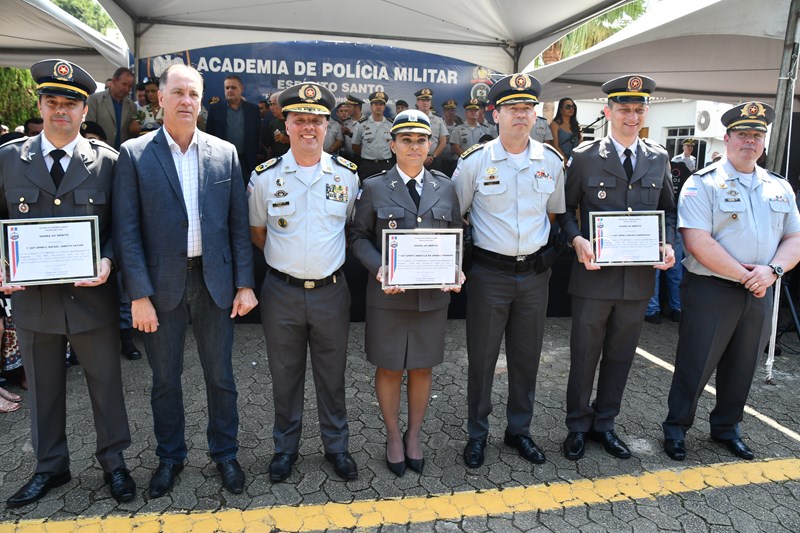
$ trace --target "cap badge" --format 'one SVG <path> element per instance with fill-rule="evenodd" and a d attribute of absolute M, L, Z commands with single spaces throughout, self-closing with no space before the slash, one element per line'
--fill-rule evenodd
<path fill-rule="evenodd" d="M 377 92 L 375 95 L 376 99 L 386 99 L 386 97 L 384 93 L 382 92 Z"/>
<path fill-rule="evenodd" d="M 60 61 L 54 65 L 53 73 L 53 77 L 63 80 L 68 81 L 72 81 L 73 75 L 73 70 L 71 65 L 66 62 Z"/>
<path fill-rule="evenodd" d="M 524 74 L 518 74 L 511 79 L 511 86 L 521 90 L 529 88 L 531 84 L 530 78 Z"/>
<path fill-rule="evenodd" d="M 300 98 L 308 102 L 315 102 L 320 100 L 321 96 L 319 89 L 313 85 L 303 85 L 300 89 L 298 94 Z"/>
<path fill-rule="evenodd" d="M 424 89 L 422 89 L 420 93 L 423 96 L 429 96 L 432 94 L 430 89 L 426 88 Z"/>
<path fill-rule="evenodd" d="M 748 116 L 753 118 L 760 116 L 765 116 L 766 114 L 765 108 L 759 103 L 754 102 L 743 107 L 741 112 L 741 116 L 746 117 Z"/>
<path fill-rule="evenodd" d="M 642 89 L 643 82 L 641 78 L 637 76 L 629 78 L 627 87 L 629 92 L 638 92 Z"/>

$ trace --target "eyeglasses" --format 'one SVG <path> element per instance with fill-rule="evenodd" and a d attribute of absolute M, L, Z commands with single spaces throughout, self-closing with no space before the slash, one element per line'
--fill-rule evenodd
<path fill-rule="evenodd" d="M 575 109 L 575 105 L 571 104 L 565 104 L 561 107 L 563 107 L 563 109 L 571 110 Z"/>

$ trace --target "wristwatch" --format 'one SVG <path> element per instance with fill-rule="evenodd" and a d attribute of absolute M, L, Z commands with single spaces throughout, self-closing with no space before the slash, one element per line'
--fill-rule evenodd
<path fill-rule="evenodd" d="M 769 264 L 768 266 L 772 269 L 773 273 L 778 277 L 776 278 L 781 278 L 784 274 L 784 270 L 780 265 L 776 264 Z"/>

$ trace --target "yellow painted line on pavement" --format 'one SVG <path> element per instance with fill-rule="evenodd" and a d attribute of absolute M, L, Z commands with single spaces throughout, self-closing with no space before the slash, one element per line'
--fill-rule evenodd
<path fill-rule="evenodd" d="M 800 434 L 782 425 L 772 418 L 757 411 L 750 406 L 746 405 L 744 409 L 745 413 L 749 414 L 765 424 L 775 429 L 796 441 L 800 442 Z M 637 347 L 636 353 L 651 362 L 666 369 L 674 374 L 674 365 L 670 364 L 656 356 L 642 349 Z M 712 395 L 716 396 L 716 389 L 709 385 L 705 385 L 704 390 Z"/>
<path fill-rule="evenodd" d="M 0 524 L 0 533 L 68 533 L 115 533 L 133 531 L 138 533 L 173 532 L 200 533 L 222 531 L 240 532 L 278 530 L 292 532 L 318 531 L 327 529 L 360 528 L 427 522 L 438 520 L 457 520 L 466 517 L 555 510 L 601 503 L 647 499 L 703 490 L 800 480 L 800 459 L 791 458 L 748 462 L 726 463 L 617 476 L 593 480 L 588 479 L 520 487 L 419 497 L 357 501 L 346 504 L 332 503 L 294 507 L 285 506 L 246 510 L 227 510 L 215 512 L 194 512 L 183 514 L 145 514 L 128 517 L 82 518 L 61 521 L 31 520 Z"/>

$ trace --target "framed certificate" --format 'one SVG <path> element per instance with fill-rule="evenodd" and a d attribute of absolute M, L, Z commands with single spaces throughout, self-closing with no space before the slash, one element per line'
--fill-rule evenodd
<path fill-rule="evenodd" d="M 2 245 L 0 251 L 5 285 L 38 285 L 68 283 L 95 279 L 99 276 L 100 266 L 98 216 L 72 217 L 17 219 L 0 221 L 0 231 L 2 235 Z"/>
<path fill-rule="evenodd" d="M 382 236 L 383 277 L 382 288 L 393 287 L 408 289 L 422 289 L 460 286 L 460 274 L 463 249 L 463 229 L 416 229 L 400 230 L 384 229 Z"/>
<path fill-rule="evenodd" d="M 664 211 L 623 211 L 589 212 L 590 239 L 595 257 L 595 264 L 605 266 L 636 266 L 664 264 L 665 256 L 665 218 Z"/>

